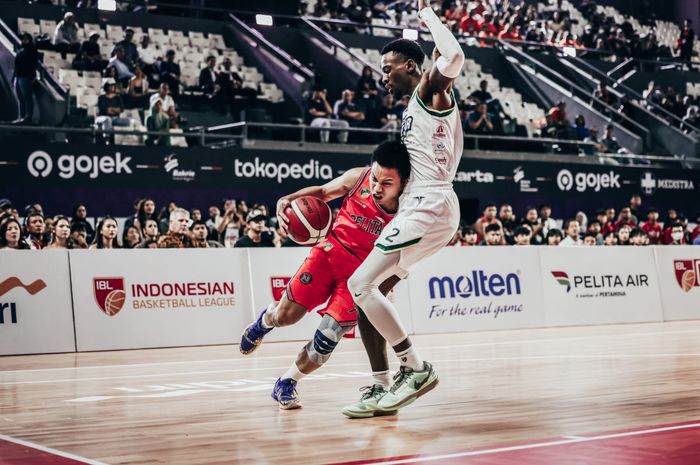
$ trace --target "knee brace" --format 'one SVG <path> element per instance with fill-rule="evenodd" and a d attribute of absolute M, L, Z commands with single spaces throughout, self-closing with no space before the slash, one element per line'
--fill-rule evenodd
<path fill-rule="evenodd" d="M 310 341 L 306 346 L 307 355 L 312 362 L 320 366 L 324 364 L 329 359 L 332 352 L 345 333 L 349 331 L 352 327 L 341 327 L 330 315 L 324 315 L 320 324 L 315 333 L 313 341 Z"/>

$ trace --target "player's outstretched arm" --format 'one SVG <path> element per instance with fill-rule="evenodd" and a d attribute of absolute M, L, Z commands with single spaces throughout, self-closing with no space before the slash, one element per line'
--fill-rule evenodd
<path fill-rule="evenodd" d="M 448 28 L 443 24 L 430 6 L 428 1 L 424 0 L 418 0 L 419 12 L 419 17 L 425 24 L 429 30 L 435 43 L 437 53 L 434 53 L 434 62 L 433 67 L 430 71 L 428 80 L 431 90 L 435 93 L 447 91 L 450 87 L 452 82 L 460 74 L 465 59 L 463 50 L 457 40 Z"/>
<path fill-rule="evenodd" d="M 328 202 L 348 194 L 354 185 L 356 184 L 365 168 L 354 168 L 347 171 L 338 177 L 321 186 L 310 186 L 288 195 L 280 198 L 277 204 L 277 215 L 278 221 L 281 227 L 286 230 L 289 220 L 284 211 L 291 201 L 300 197 L 307 196 L 316 197 L 324 202 Z"/>

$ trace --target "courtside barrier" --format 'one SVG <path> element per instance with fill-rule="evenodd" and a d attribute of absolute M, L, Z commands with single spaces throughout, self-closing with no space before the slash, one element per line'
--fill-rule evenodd
<path fill-rule="evenodd" d="M 659 282 L 665 321 L 700 319 L 700 247 L 684 246 L 677 246 L 673 247 L 655 247 L 656 265 L 656 270 Z"/>
<path fill-rule="evenodd" d="M 658 281 L 654 264 L 654 252 L 652 247 L 543 247 L 539 249 L 541 265 L 541 280 L 544 292 L 545 320 L 546 326 L 568 326 L 663 321 Z"/>
<path fill-rule="evenodd" d="M 169 249 L 156 251 L 146 250 L 83 250 L 70 252 L 70 260 L 75 319 L 77 351 L 85 351 L 238 343 L 241 332 L 253 316 L 251 296 L 248 251 L 241 249 Z"/>
<path fill-rule="evenodd" d="M 76 351 L 73 323 L 68 255 L 67 251 L 51 250 L 40 253 L 29 251 L 9 251 L 0 251 L 0 355 L 70 352 Z"/>
<path fill-rule="evenodd" d="M 306 248 L 277 249 L 231 249 L 56 251 L 0 251 L 0 355 L 145 348 L 237 343 L 245 326 L 271 301 L 278 299 L 308 252 Z M 416 334 L 644 322 L 700 318 L 700 248 L 689 246 L 667 246 L 659 247 L 500 247 L 446 248 L 418 265 L 388 297 L 395 303 L 410 334 Z M 296 326 L 271 332 L 270 340 L 308 340 L 313 334 L 320 319 L 316 308 Z"/>

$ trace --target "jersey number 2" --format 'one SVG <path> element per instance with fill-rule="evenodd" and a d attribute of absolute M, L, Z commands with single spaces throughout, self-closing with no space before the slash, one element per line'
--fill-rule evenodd
<path fill-rule="evenodd" d="M 397 236 L 400 232 L 400 230 L 399 229 L 394 227 L 393 229 L 392 227 L 393 232 L 385 238 L 386 241 L 394 243 L 393 238 Z"/>

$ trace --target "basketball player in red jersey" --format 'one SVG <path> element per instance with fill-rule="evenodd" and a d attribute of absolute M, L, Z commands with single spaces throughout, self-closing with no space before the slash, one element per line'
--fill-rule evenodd
<path fill-rule="evenodd" d="M 277 206 L 277 216 L 282 227 L 286 228 L 288 221 L 284 211 L 291 201 L 302 196 L 314 196 L 325 202 L 346 196 L 335 222 L 326 239 L 312 248 L 309 255 L 289 283 L 279 303 L 271 303 L 260 315 L 257 320 L 246 328 L 242 336 L 240 350 L 244 355 L 252 353 L 261 345 L 263 337 L 274 328 L 292 325 L 299 321 L 305 314 L 328 300 L 321 322 L 312 340 L 306 344 L 288 371 L 276 382 L 272 395 L 282 409 L 292 409 L 301 407 L 296 391 L 296 383 L 304 376 L 317 369 L 327 361 L 340 339 L 358 323 L 358 313 L 347 287 L 347 280 L 371 251 L 385 224 L 390 222 L 398 208 L 398 199 L 410 175 L 409 157 L 405 147 L 399 141 L 389 141 L 378 146 L 373 153 L 370 168 L 354 168 L 324 185 L 308 187 L 280 199 Z M 367 402 L 375 402 L 384 392 L 384 388 L 390 384 L 388 363 L 384 341 L 369 323 L 359 315 L 364 343 L 368 350 L 375 380 L 374 385 L 367 389 Z M 398 282 L 399 278 L 390 278 L 380 286 L 385 294 Z M 375 405 L 367 410 L 367 416 L 389 412 L 377 412 Z"/>

